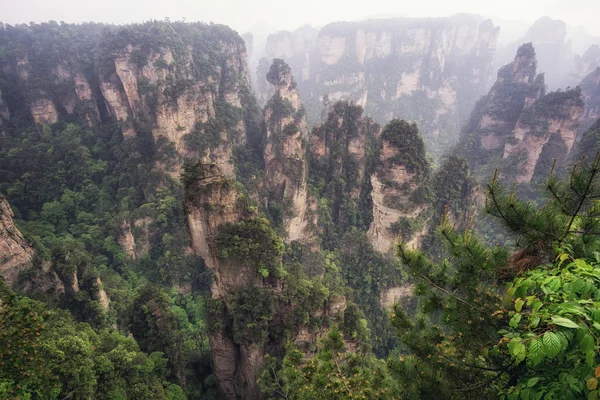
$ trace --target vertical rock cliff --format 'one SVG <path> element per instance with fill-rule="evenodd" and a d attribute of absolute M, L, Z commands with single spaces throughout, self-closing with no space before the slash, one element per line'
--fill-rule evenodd
<path fill-rule="evenodd" d="M 463 129 L 461 140 L 457 146 L 458 151 L 465 155 L 472 167 L 487 164 L 491 158 L 501 156 L 507 139 L 514 129 L 518 119 L 525 106 L 531 104 L 544 93 L 545 88 L 543 75 L 537 75 L 537 64 L 535 51 L 531 43 L 521 45 L 517 52 L 513 62 L 502 67 L 498 72 L 496 81 L 489 93 L 478 101 Z"/>
<path fill-rule="evenodd" d="M 154 22 L 133 27 L 97 29 L 86 26 L 57 25 L 55 30 L 47 30 L 44 24 L 31 28 L 40 30 L 41 34 L 30 33 L 30 44 L 7 28 L 0 31 L 0 46 L 7 50 L 0 58 L 1 94 L 10 88 L 11 98 L 0 103 L 0 115 L 5 122 L 12 116 L 31 118 L 40 126 L 74 118 L 91 125 L 99 122 L 118 121 L 125 138 L 151 139 L 155 149 L 164 157 L 157 157 L 157 166 L 176 175 L 184 158 L 198 158 L 217 162 L 225 173 L 233 177 L 232 148 L 246 142 L 247 137 L 259 135 L 260 112 L 251 93 L 244 42 L 232 29 L 219 25 Z M 82 37 L 76 49 L 64 47 L 60 38 L 75 34 Z M 25 104 L 30 115 L 11 112 L 24 109 Z"/>
<path fill-rule="evenodd" d="M 25 240 L 18 228 L 14 225 L 12 208 L 4 197 L 0 196 L 0 276 L 10 285 L 16 284 L 19 273 L 30 266 L 34 253 L 31 247 Z"/>
<path fill-rule="evenodd" d="M 376 120 L 385 122 L 395 117 L 401 117 L 417 122 L 429 144 L 436 144 L 436 150 L 456 139 L 462 116 L 466 117 L 476 97 L 487 88 L 496 41 L 499 30 L 488 20 L 472 16 L 458 15 L 450 18 L 428 19 L 391 19 L 333 23 L 322 28 L 309 51 L 308 47 L 312 39 L 303 41 L 304 45 L 297 52 L 291 44 L 295 34 L 280 33 L 270 38 L 271 47 L 278 56 L 289 62 L 296 74 L 303 74 L 298 86 L 312 121 L 318 120 L 322 95 L 328 94 L 330 101 L 350 100 L 361 106 Z"/>
<path fill-rule="evenodd" d="M 186 196 L 187 222 L 193 250 L 215 274 L 211 289 L 214 309 L 209 319 L 212 323 L 209 335 L 215 374 L 225 399 L 257 399 L 261 395 L 256 383 L 263 364 L 265 338 L 261 331 L 246 335 L 247 324 L 253 324 L 259 329 L 273 317 L 273 304 L 269 293 L 278 290 L 277 271 L 270 269 L 270 262 L 281 263 L 281 254 L 269 258 L 272 247 L 283 246 L 276 239 L 265 234 L 270 229 L 264 220 L 256 219 L 238 195 L 231 179 L 226 176 L 217 165 L 197 163 L 191 170 L 186 170 L 184 177 Z M 258 262 L 264 263 L 263 270 L 256 266 Z M 259 224 L 263 229 L 254 230 Z M 253 301 L 263 301 L 257 305 Z M 257 311 L 261 316 L 254 315 Z M 264 279 L 270 274 L 270 279 Z M 233 321 L 232 327 L 228 321 Z"/>
<path fill-rule="evenodd" d="M 537 166 L 549 168 L 555 157 L 561 165 L 572 148 L 576 138 L 580 118 L 583 112 L 583 104 L 580 88 L 545 93 L 544 74 L 537 75 L 537 65 L 536 54 L 532 44 L 528 43 L 520 47 L 513 62 L 501 68 L 496 82 L 488 94 L 479 100 L 463 130 L 461 141 L 457 146 L 457 151 L 465 156 L 473 168 L 489 165 L 500 168 L 505 177 L 514 179 L 519 183 L 526 183 L 532 180 Z"/>
<path fill-rule="evenodd" d="M 568 79 L 569 75 L 573 69 L 575 60 L 575 54 L 571 47 L 572 45 L 571 41 L 567 39 L 567 27 L 564 21 L 547 17 L 541 17 L 531 26 L 522 38 L 499 51 L 494 67 L 498 68 L 508 62 L 513 56 L 518 47 L 525 43 L 532 43 L 536 50 L 538 61 L 538 69 L 545 74 L 547 84 L 549 89 L 554 90 L 569 85 Z"/>
<path fill-rule="evenodd" d="M 382 132 L 376 166 L 370 177 L 372 187 L 373 219 L 368 232 L 369 239 L 374 248 L 383 253 L 390 253 L 399 234 L 410 246 L 419 246 L 421 237 L 427 233 L 426 221 L 428 205 L 424 196 L 424 192 L 429 175 L 430 167 L 426 157 L 425 147 L 415 124 L 410 124 L 404 121 L 394 120 L 385 126 Z M 411 220 L 420 222 L 420 229 L 407 230 L 406 226 Z"/>
<path fill-rule="evenodd" d="M 579 125 L 579 120 L 583 112 L 583 104 L 580 88 L 572 90 L 552 92 L 535 101 L 532 105 L 524 109 L 512 134 L 508 139 L 505 145 L 503 158 L 517 160 L 515 169 L 507 174 L 514 176 L 517 183 L 527 183 L 531 181 L 537 165 L 546 159 L 546 170 L 553 159 L 557 159 L 558 165 L 562 165 L 574 145 Z"/>
<path fill-rule="evenodd" d="M 582 56 L 575 56 L 574 67 L 569 76 L 569 85 L 574 86 L 580 84 L 581 81 L 596 70 L 600 65 L 600 45 L 594 44 L 588 48 Z"/>
<path fill-rule="evenodd" d="M 312 181 L 322 190 L 321 197 L 327 198 L 330 204 L 332 221 L 341 228 L 349 226 L 361 226 L 368 227 L 371 211 L 368 207 L 368 200 L 371 190 L 368 171 L 370 161 L 369 154 L 380 133 L 380 127 L 369 118 L 363 115 L 363 108 L 351 102 L 339 101 L 332 105 L 324 107 L 324 120 L 321 124 L 314 128 L 310 136 L 310 171 Z"/>
<path fill-rule="evenodd" d="M 283 229 L 288 241 L 301 240 L 307 238 L 307 164 L 306 153 L 308 138 L 308 130 L 305 111 L 289 66 L 279 59 L 275 59 L 267 75 L 267 80 L 275 87 L 275 92 L 265 107 L 265 117 L 267 129 L 266 147 L 264 152 L 265 170 L 265 179 L 264 186 L 267 193 L 267 208 L 281 208 Z"/>
<path fill-rule="evenodd" d="M 580 130 L 583 132 L 588 128 L 596 121 L 600 118 L 600 66 L 583 79 L 579 85 L 585 106 L 583 114 L 581 118 Z"/>

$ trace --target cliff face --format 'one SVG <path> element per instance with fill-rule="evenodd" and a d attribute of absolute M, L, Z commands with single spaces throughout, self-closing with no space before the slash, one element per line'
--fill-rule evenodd
<path fill-rule="evenodd" d="M 577 85 L 590 74 L 594 72 L 600 65 L 600 45 L 594 44 L 588 48 L 582 56 L 575 56 L 574 67 L 569 76 L 569 85 L 573 86 Z"/>
<path fill-rule="evenodd" d="M 505 144 L 503 158 L 507 159 L 513 157 L 518 160 L 514 174 L 517 183 L 527 183 L 532 180 L 536 167 L 541 161 L 557 159 L 557 165 L 562 165 L 574 145 L 579 125 L 579 120 L 583 112 L 583 103 L 579 89 L 562 92 L 560 91 L 550 93 L 540 98 L 524 110 L 520 117 L 512 134 Z"/>
<path fill-rule="evenodd" d="M 172 147 L 175 153 L 159 161 L 158 165 L 176 174 L 184 158 L 193 157 L 217 162 L 230 177 L 234 174 L 231 158 L 233 148 L 245 142 L 249 127 L 261 116 L 251 95 L 244 42 L 234 31 L 220 25 L 149 23 L 132 28 L 108 29 L 101 31 L 82 27 L 76 32 L 85 38 L 77 49 L 61 48 L 60 37 L 47 39 L 53 41 L 45 47 L 21 43 L 7 30 L 0 35 L 0 46 L 16 50 L 5 54 L 1 61 L 0 78 L 10 83 L 13 95 L 6 103 L 7 108 L 0 106 L 1 117 L 6 120 L 25 102 L 30 112 L 24 117 L 33 118 L 38 125 L 53 123 L 74 118 L 92 125 L 98 122 L 117 120 L 125 137 L 130 138 L 151 136 L 156 148 Z M 71 27 L 57 26 L 56 35 L 69 35 Z M 57 49 L 48 60 L 48 45 Z M 44 30 L 38 37 L 46 38 L 49 34 Z"/>
<path fill-rule="evenodd" d="M 581 131 L 584 131 L 600 118 L 600 66 L 599 66 L 583 80 L 579 85 L 585 106 L 581 121 L 580 127 Z"/>
<path fill-rule="evenodd" d="M 30 266 L 34 252 L 30 245 L 26 242 L 18 228 L 14 225 L 12 209 L 6 199 L 0 196 L 0 276 L 10 285 L 16 284 L 19 273 Z"/>
<path fill-rule="evenodd" d="M 419 247 L 421 238 L 427 233 L 426 220 L 428 207 L 421 190 L 425 188 L 429 173 L 429 165 L 426 158 L 425 147 L 415 125 L 406 123 L 405 121 L 393 120 L 382 131 L 377 165 L 370 177 L 372 187 L 373 219 L 367 234 L 371 243 L 376 250 L 385 253 L 390 252 L 399 235 L 410 246 Z M 420 221 L 423 225 L 421 230 L 409 233 L 403 227 L 409 220 Z"/>
<path fill-rule="evenodd" d="M 219 256 L 219 247 L 217 241 L 218 232 L 229 224 L 234 224 L 249 218 L 252 214 L 240 202 L 232 181 L 214 164 L 202 164 L 198 163 L 194 178 L 186 182 L 186 198 L 187 220 L 193 251 L 204 260 L 206 264 L 215 274 L 211 290 L 213 299 L 222 304 L 221 314 L 217 316 L 220 323 L 209 335 L 215 374 L 219 381 L 220 388 L 226 399 L 255 399 L 259 397 L 260 392 L 256 384 L 263 362 L 264 349 L 261 345 L 250 341 L 238 341 L 224 322 L 231 318 L 235 294 L 244 288 L 262 288 L 264 284 L 256 269 L 256 266 L 247 260 L 228 261 Z"/>
<path fill-rule="evenodd" d="M 324 122 L 313 129 L 310 138 L 310 150 L 309 154 L 311 179 L 321 190 L 321 198 L 327 199 L 330 210 L 326 214 L 330 215 L 333 223 L 342 230 L 346 227 L 360 225 L 367 229 L 370 219 L 369 198 L 371 189 L 368 168 L 371 160 L 370 154 L 380 132 L 380 127 L 369 118 L 363 115 L 363 108 L 353 103 L 340 101 L 330 106 L 326 100 L 324 106 Z"/>
<path fill-rule="evenodd" d="M 278 206 L 282 208 L 282 221 L 285 234 L 288 241 L 307 239 L 307 171 L 306 148 L 308 140 L 308 130 L 304 108 L 302 104 L 289 66 L 279 59 L 275 59 L 267 76 L 269 81 L 275 87 L 275 93 L 265 107 L 265 117 L 267 128 L 267 144 L 264 152 L 265 168 L 265 180 L 264 185 L 268 194 L 267 207 Z"/>
<path fill-rule="evenodd" d="M 299 82 L 305 81 L 310 79 L 311 53 L 316 43 L 318 34 L 318 30 L 309 26 L 304 26 L 292 32 L 284 31 L 268 36 L 265 49 L 268 58 L 281 58 L 285 60 L 289 60 L 290 65 Z"/>
<path fill-rule="evenodd" d="M 552 19 L 548 17 L 543 17 L 539 19 L 529 28 L 524 37 L 502 49 L 498 51 L 498 56 L 494 67 L 498 68 L 508 62 L 513 56 L 518 47 L 525 43 L 532 43 L 536 50 L 538 62 L 538 69 L 545 74 L 547 84 L 549 89 L 554 90 L 567 86 L 569 73 L 573 70 L 575 58 L 575 54 L 571 47 L 571 41 L 567 39 L 567 27 L 564 21 Z"/>
<path fill-rule="evenodd" d="M 524 107 L 534 102 L 544 92 L 544 84 L 543 75 L 536 76 L 536 68 L 537 64 L 534 47 L 530 44 L 525 44 L 519 48 L 513 62 L 504 66 L 498 71 L 497 80 L 488 94 L 479 100 L 463 130 L 461 142 L 457 147 L 467 158 L 472 166 L 483 165 L 487 163 L 490 157 L 496 156 L 502 152 L 507 138 L 514 129 L 517 121 Z"/>
<path fill-rule="evenodd" d="M 426 138 L 430 143 L 439 142 L 436 138 L 442 130 L 447 136 L 442 141 L 452 141 L 456 136 L 461 116 L 466 116 L 475 98 L 484 91 L 487 85 L 498 32 L 491 22 L 469 16 L 459 15 L 451 18 L 370 20 L 354 23 L 346 22 L 329 24 L 320 30 L 315 41 L 305 40 L 299 50 L 290 44 L 296 33 L 278 34 L 270 39 L 273 55 L 288 61 L 299 80 L 299 88 L 308 110 L 310 120 L 318 120 L 321 97 L 327 93 L 331 101 L 350 100 L 363 107 L 377 121 L 387 121 L 395 117 L 401 117 L 418 122 Z"/>
<path fill-rule="evenodd" d="M 536 54 L 532 44 L 528 43 L 520 47 L 513 62 L 501 68 L 496 82 L 488 94 L 480 99 L 463 131 L 463 135 L 457 149 L 461 153 L 469 160 L 471 167 L 497 164 L 504 176 L 513 178 L 520 183 L 526 183 L 531 181 L 537 166 L 550 167 L 552 159 L 556 158 L 560 167 L 573 147 L 577 134 L 580 118 L 583 112 L 583 104 L 580 88 L 570 90 L 545 93 L 543 74 L 536 75 L 537 67 Z"/>

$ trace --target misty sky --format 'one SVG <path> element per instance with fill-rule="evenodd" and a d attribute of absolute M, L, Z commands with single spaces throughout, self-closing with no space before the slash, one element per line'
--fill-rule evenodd
<path fill-rule="evenodd" d="M 257 26 L 269 31 L 275 29 L 294 29 L 307 23 L 318 26 L 334 21 L 363 19 L 372 16 L 403 16 L 414 17 L 451 15 L 460 12 L 476 13 L 508 20 L 520 20 L 531 22 L 544 15 L 562 19 L 572 26 L 583 25 L 591 34 L 600 35 L 600 0 L 410 0 L 202 0 L 0 0 L 0 21 L 10 24 L 45 21 L 50 20 L 72 22 L 90 21 L 119 23 L 136 22 L 167 17 L 178 20 L 184 18 L 188 21 L 210 21 L 226 24 L 242 33 Z"/>

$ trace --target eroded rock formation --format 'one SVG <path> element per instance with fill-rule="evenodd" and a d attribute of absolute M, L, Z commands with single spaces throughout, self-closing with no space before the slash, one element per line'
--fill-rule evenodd
<path fill-rule="evenodd" d="M 466 117 L 476 97 L 487 88 L 496 41 L 499 30 L 489 21 L 474 16 L 458 15 L 450 18 L 428 19 L 402 19 L 370 20 L 359 22 L 342 22 L 330 24 L 320 30 L 317 37 L 286 32 L 272 35 L 267 53 L 274 57 L 282 58 L 289 63 L 298 79 L 300 91 L 312 121 L 318 121 L 321 97 L 327 93 L 331 101 L 350 100 L 363 107 L 375 120 L 385 122 L 397 116 L 417 122 L 425 137 L 430 143 L 449 141 L 457 137 L 461 117 Z M 445 134 L 443 140 L 435 140 L 441 131 Z"/>
<path fill-rule="evenodd" d="M 400 234 L 409 247 L 419 247 L 421 238 L 427 233 L 426 226 L 419 232 L 414 232 L 408 235 L 402 231 L 403 220 L 410 219 L 418 220 L 425 218 L 428 205 L 419 189 L 425 187 L 429 174 L 429 166 L 426 156 L 425 147 L 415 124 L 410 124 L 404 121 L 392 120 L 382 131 L 377 165 L 370 177 L 372 186 L 373 220 L 367 234 L 371 243 L 376 250 L 385 253 L 389 253 Z"/>
<path fill-rule="evenodd" d="M 233 298 L 238 291 L 244 288 L 263 288 L 263 279 L 258 273 L 255 265 L 250 262 L 241 260 L 231 261 L 220 259 L 216 238 L 218 233 L 225 225 L 237 223 L 253 215 L 238 202 L 238 195 L 231 179 L 226 176 L 217 165 L 198 163 L 194 178 L 186 183 L 186 199 L 187 219 L 193 251 L 205 261 L 206 265 L 215 273 L 211 290 L 213 299 L 222 303 L 222 314 L 216 315 L 220 322 L 230 318 Z M 219 381 L 219 386 L 225 399 L 259 399 L 259 391 L 256 382 L 262 366 L 264 351 L 261 345 L 252 342 L 235 340 L 231 331 L 226 328 L 225 324 L 221 324 L 209 334 L 215 374 Z"/>
<path fill-rule="evenodd" d="M 31 262 L 34 254 L 32 247 L 27 243 L 19 230 L 14 224 L 13 218 L 14 214 L 7 200 L 0 196 L 0 276 L 10 285 L 15 284 L 20 272 L 31 266 Z"/>
<path fill-rule="evenodd" d="M 267 192 L 267 207 L 277 206 L 282 209 L 283 228 L 288 241 L 301 240 L 306 238 L 308 198 L 307 187 L 307 164 L 306 153 L 308 138 L 308 130 L 305 111 L 301 101 L 289 66 L 279 59 L 275 59 L 267 76 L 269 81 L 275 87 L 275 92 L 265 107 L 265 117 L 267 129 L 267 144 L 264 152 L 265 168 L 265 180 L 264 185 Z"/>
<path fill-rule="evenodd" d="M 520 183 L 531 182 L 537 167 L 549 168 L 554 158 L 558 159 L 558 166 L 562 164 L 573 147 L 577 134 L 580 118 L 583 112 L 583 104 L 580 88 L 545 93 L 544 74 L 536 75 L 537 71 L 536 53 L 531 43 L 527 43 L 519 48 L 513 62 L 501 68 L 496 82 L 488 94 L 479 100 L 463 130 L 463 136 L 456 150 L 469 160 L 471 167 L 494 165 L 498 166 L 505 177 L 513 179 Z"/>
<path fill-rule="evenodd" d="M 569 84 L 568 79 L 569 75 L 573 69 L 575 61 L 575 53 L 572 49 L 572 42 L 567 39 L 567 27 L 564 21 L 547 17 L 542 17 L 536 20 L 521 39 L 498 51 L 498 55 L 494 67 L 499 68 L 511 60 L 515 52 L 521 46 L 525 43 L 532 43 L 536 50 L 538 62 L 538 70 L 545 74 L 546 82 L 549 89 L 554 90 L 565 87 Z"/>
<path fill-rule="evenodd" d="M 56 61 L 48 61 L 43 45 L 39 48 L 26 43 L 20 44 L 8 34 L 0 40 L 5 40 L 8 46 L 22 47 L 4 57 L 0 77 L 7 82 L 13 82 L 10 101 L 0 103 L 0 117 L 9 121 L 12 115 L 32 118 L 38 125 L 52 124 L 64 119 L 76 119 L 89 125 L 117 120 L 125 138 L 147 137 L 149 132 L 158 151 L 175 153 L 156 161 L 157 166 L 170 172 L 176 177 L 184 158 L 203 158 L 206 162 L 217 161 L 225 173 L 233 177 L 232 151 L 235 146 L 245 143 L 248 131 L 257 129 L 255 125 L 260 119 L 260 112 L 251 93 L 244 41 L 233 31 L 225 27 L 200 24 L 194 24 L 189 28 L 179 24 L 154 23 L 145 25 L 134 35 L 128 28 L 108 29 L 102 32 L 83 28 L 78 32 L 85 37 L 84 45 L 76 51 L 60 47 L 60 38 L 48 39 L 56 41 Z M 21 115 L 23 102 L 28 106 L 29 115 Z"/>
<path fill-rule="evenodd" d="M 589 128 L 592 124 L 600 118 L 600 65 L 584 79 L 579 85 L 585 106 L 583 114 L 581 118 L 580 129 L 582 132 Z"/>

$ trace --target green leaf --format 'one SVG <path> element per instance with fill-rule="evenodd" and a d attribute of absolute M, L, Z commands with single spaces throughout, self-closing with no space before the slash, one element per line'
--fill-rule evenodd
<path fill-rule="evenodd" d="M 518 325 L 521 320 L 522 316 L 521 314 L 517 313 L 515 314 L 514 314 L 509 323 L 509 326 L 513 328 L 517 328 Z"/>
<path fill-rule="evenodd" d="M 527 383 L 527 387 L 531 388 L 532 387 L 536 385 L 539 382 L 540 378 L 536 377 L 529 379 Z"/>
<path fill-rule="evenodd" d="M 520 341 L 511 341 L 513 342 L 509 342 L 508 346 L 510 354 L 516 359 L 517 363 L 519 363 L 525 359 L 526 355 L 526 349 L 524 344 Z"/>
<path fill-rule="evenodd" d="M 596 354 L 595 350 L 591 350 L 591 351 L 586 352 L 586 363 L 589 367 L 593 367 L 596 363 Z"/>
<path fill-rule="evenodd" d="M 540 317 L 536 315 L 534 316 L 530 316 L 529 321 L 529 327 L 530 329 L 535 328 L 539 325 L 540 319 Z"/>
<path fill-rule="evenodd" d="M 576 323 L 569 319 L 568 318 L 552 316 L 552 322 L 556 325 L 562 326 L 568 328 L 576 329 L 580 327 L 576 324 Z"/>
<path fill-rule="evenodd" d="M 523 306 L 525 302 L 521 298 L 517 298 L 515 302 L 515 308 L 517 312 L 521 312 Z"/>
<path fill-rule="evenodd" d="M 595 349 L 595 342 L 593 338 L 590 334 L 586 334 L 581 340 L 579 344 L 580 347 L 583 352 L 587 352 Z"/>
<path fill-rule="evenodd" d="M 544 333 L 542 340 L 544 352 L 545 355 L 550 358 L 554 358 L 561 350 L 561 345 L 560 340 L 556 334 L 549 331 Z"/>
<path fill-rule="evenodd" d="M 529 359 L 536 365 L 540 364 L 543 360 L 545 356 L 544 346 L 540 338 L 535 338 L 530 341 L 529 350 Z"/>
<path fill-rule="evenodd" d="M 561 254 L 556 258 L 559 260 L 558 266 L 560 269 L 560 267 L 564 262 L 564 261 L 568 259 L 569 255 L 565 253 Z"/>
<path fill-rule="evenodd" d="M 595 390 L 591 392 L 590 392 L 587 397 L 588 400 L 597 400 L 598 398 L 598 392 L 599 391 Z"/>

